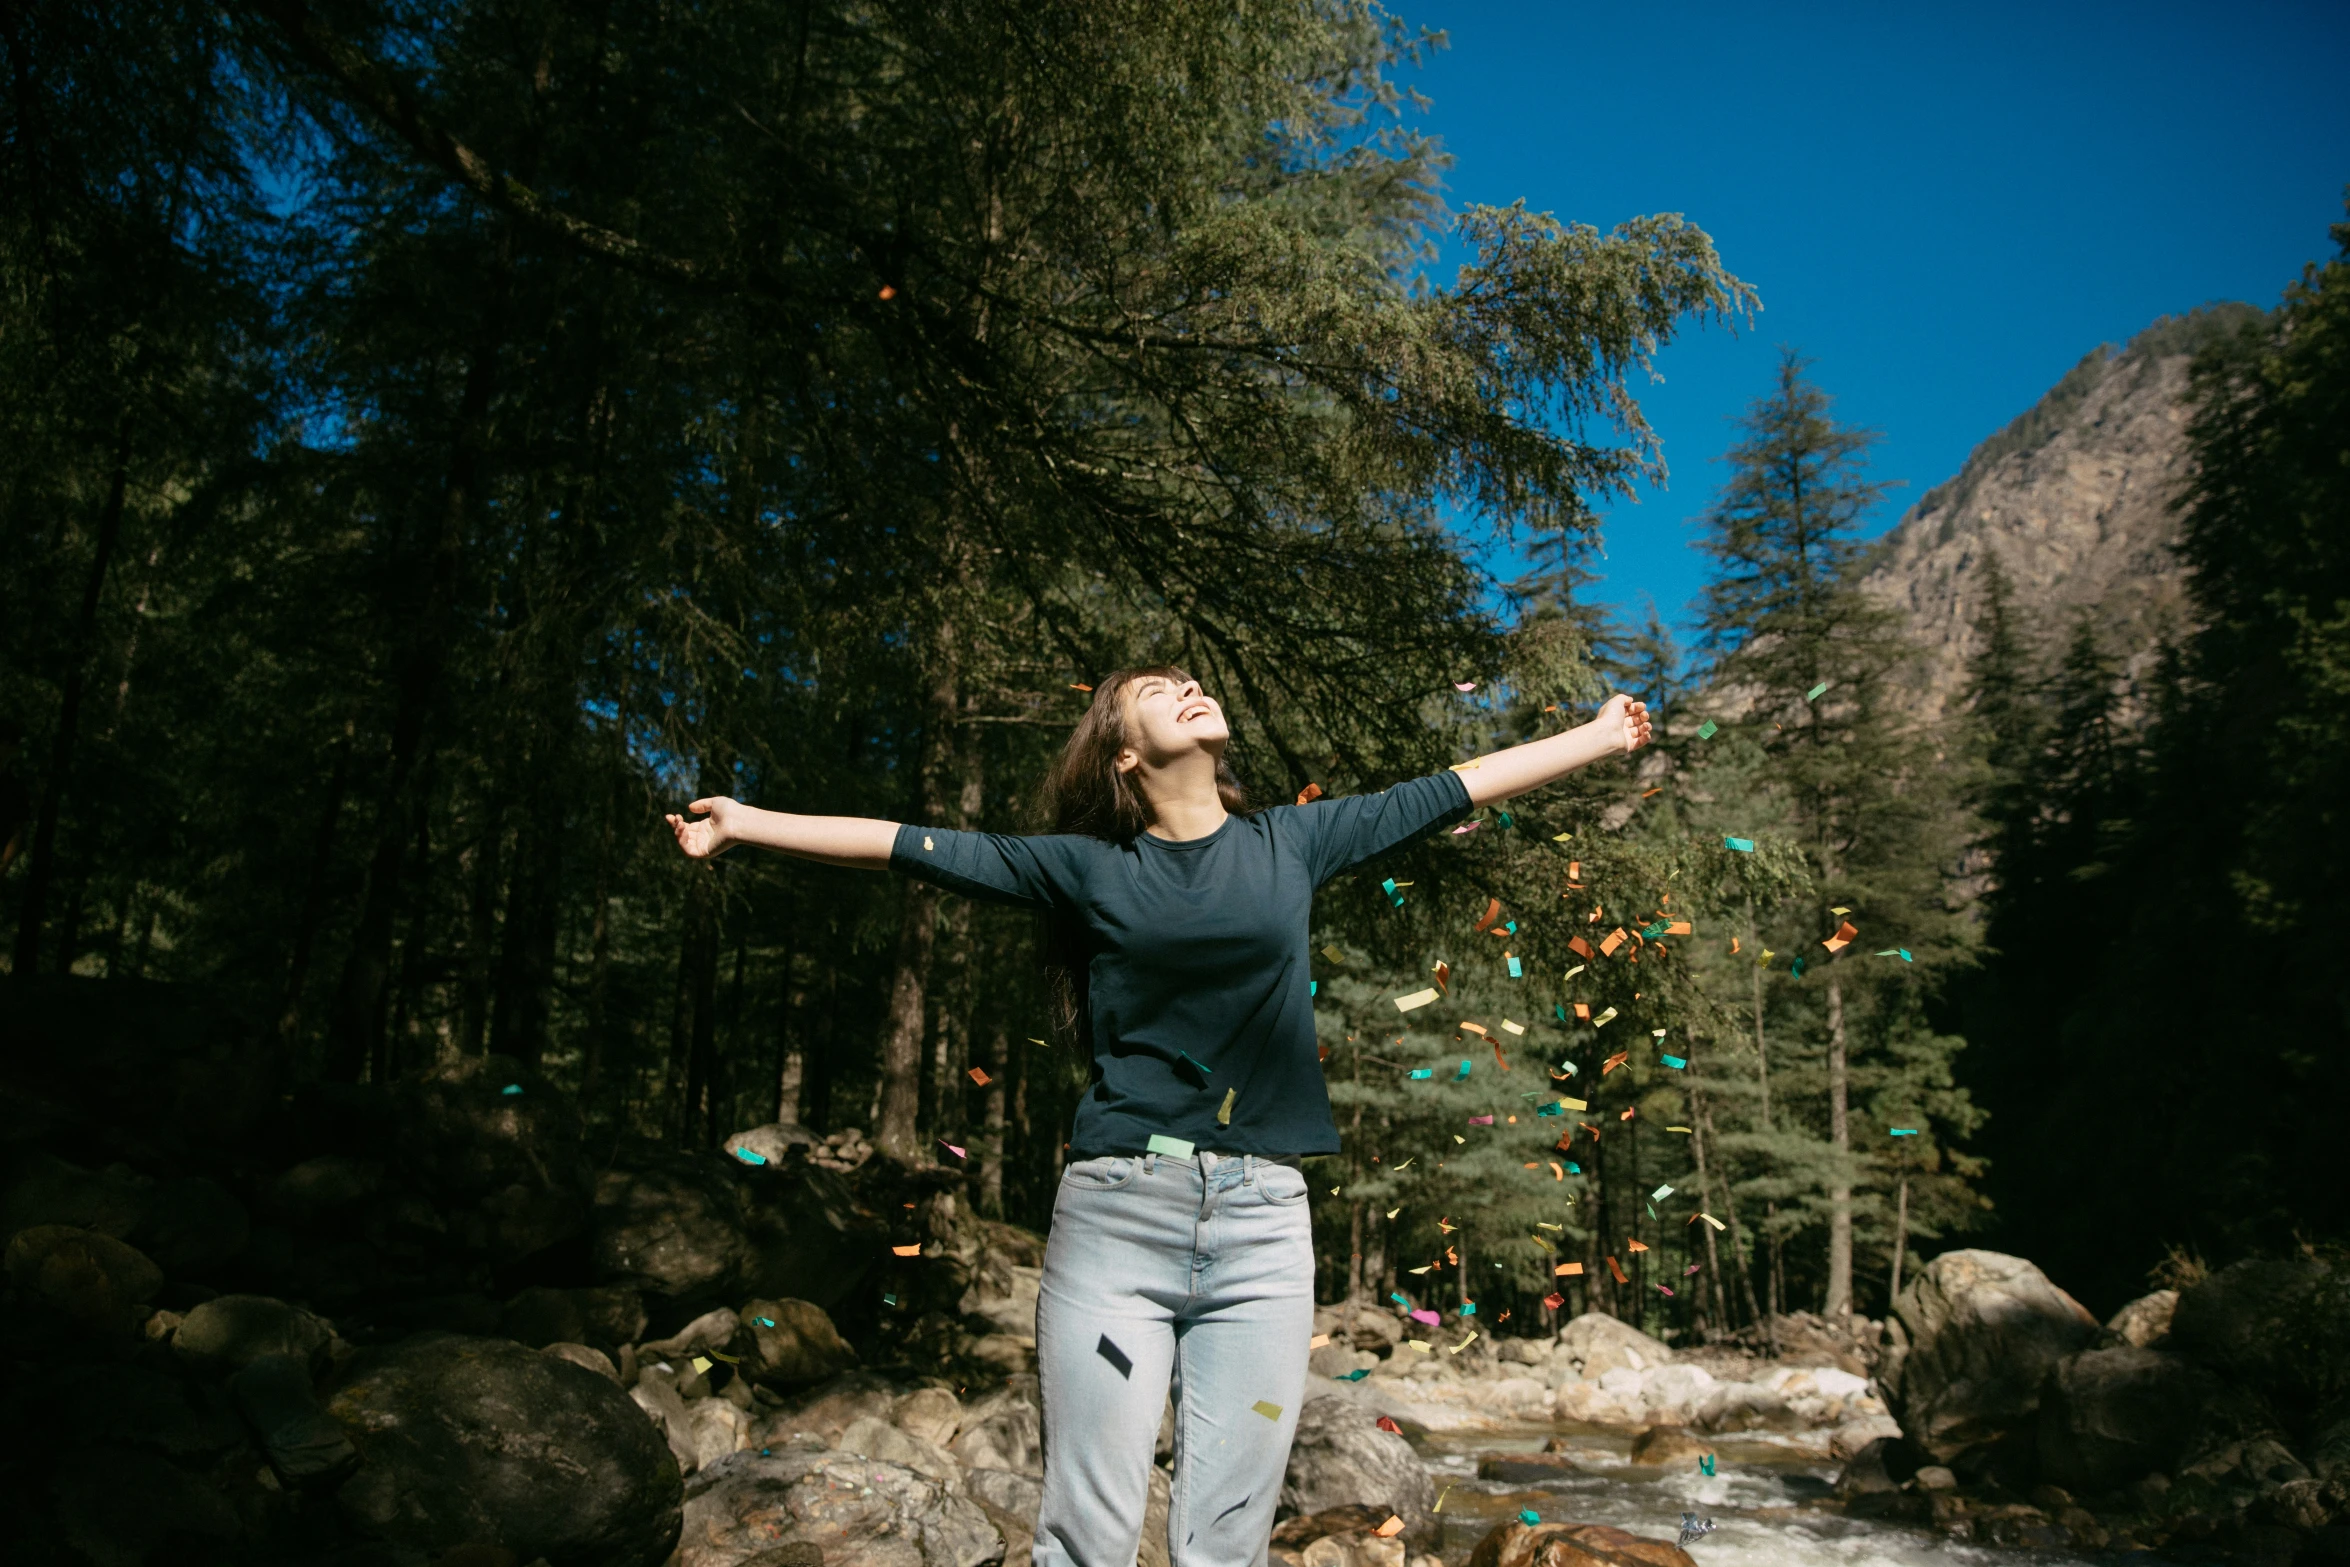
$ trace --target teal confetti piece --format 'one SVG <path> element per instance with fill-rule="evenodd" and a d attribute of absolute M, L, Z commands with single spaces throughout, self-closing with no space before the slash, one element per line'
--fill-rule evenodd
<path fill-rule="evenodd" d="M 1554 1011 L 1560 1023 L 1565 1024 L 1568 1020 L 1563 1003 L 1554 1003 Z"/>
<path fill-rule="evenodd" d="M 1409 1074 L 1410 1080 L 1429 1080 L 1433 1078 L 1433 1069 L 1423 1068 L 1421 1069 L 1412 1069 Z"/>
<path fill-rule="evenodd" d="M 1644 940 L 1654 939 L 1666 933 L 1669 922 L 1659 920 L 1653 923 L 1642 930 L 1640 934 Z"/>
<path fill-rule="evenodd" d="M 1462 1081 L 1467 1079 L 1471 1076 L 1472 1068 L 1472 1063 L 1469 1059 L 1465 1058 L 1460 1061 L 1454 1082 Z"/>
<path fill-rule="evenodd" d="M 1754 853 L 1755 846 L 1753 840 L 1746 838 L 1726 836 L 1723 841 L 1726 848 L 1732 851 L 1746 853 Z"/>
<path fill-rule="evenodd" d="M 1715 1477 L 1717 1460 L 1715 1454 L 1709 1453 L 1701 1456 L 1699 1463 L 1702 1474 L 1708 1477 Z"/>
<path fill-rule="evenodd" d="M 751 1165 L 764 1165 L 768 1162 L 764 1156 L 752 1150 L 745 1148 L 735 1150 L 736 1157 L 742 1162 Z"/>
<path fill-rule="evenodd" d="M 1399 1293 L 1391 1292 L 1389 1299 L 1399 1306 L 1408 1307 L 1409 1303 L 1406 1297 Z"/>
<path fill-rule="evenodd" d="M 776 1326 L 775 1320 L 769 1317 L 762 1316 L 754 1319 L 760 1326 L 771 1328 Z"/>
<path fill-rule="evenodd" d="M 1505 927 L 1506 932 L 1513 935 L 1517 932 L 1518 928 L 1517 924 L 1514 919 L 1505 921 Z"/>
<path fill-rule="evenodd" d="M 1563 1107 L 1558 1101 L 1554 1100 L 1538 1108 L 1536 1112 L 1537 1116 L 1553 1116 L 1563 1114 Z"/>
<path fill-rule="evenodd" d="M 1895 1136 L 1914 1136 L 1919 1135 L 1919 1130 L 1911 1128 L 1890 1128 L 1889 1135 Z"/>
<path fill-rule="evenodd" d="M 1829 688 L 1830 682 L 1822 681 L 1810 689 L 1804 696 L 1807 701 L 1814 701 Z"/>
<path fill-rule="evenodd" d="M 1318 995 L 1318 981 L 1313 981 L 1309 980 L 1309 998 L 1314 997 Z"/>
<path fill-rule="evenodd" d="M 1793 961 L 1791 967 L 1791 977 L 1800 978 L 1804 972 L 1807 965 L 1807 960 L 1805 956 L 1799 955 Z"/>
<path fill-rule="evenodd" d="M 1567 1161 L 1565 1164 L 1566 1171 L 1571 1174 L 1580 1174 L 1582 1173 L 1579 1163 L 1572 1161 Z"/>
<path fill-rule="evenodd" d="M 1651 1201 L 1660 1201 L 1674 1193 L 1675 1188 L 1669 1184 L 1659 1186 L 1650 1196 Z"/>
<path fill-rule="evenodd" d="M 1370 1374 L 1369 1368 L 1362 1368 L 1341 1374 L 1333 1379 L 1353 1382 L 1359 1382 Z"/>
<path fill-rule="evenodd" d="M 891 1307 L 896 1307 L 899 1303 L 897 1295 L 885 1293 L 882 1297 L 884 1304 Z"/>
<path fill-rule="evenodd" d="M 1474 1301 L 1464 1303 L 1459 1307 L 1458 1315 L 1463 1316 L 1476 1315 L 1477 1305 Z"/>
<path fill-rule="evenodd" d="M 1212 1074 L 1211 1070 L 1184 1051 L 1178 1051 L 1177 1065 L 1187 1067 L 1204 1079 Z"/>
<path fill-rule="evenodd" d="M 1712 720 L 1708 719 L 1700 727 L 1697 732 L 1697 739 L 1702 740 L 1709 740 L 1718 730 L 1718 725 Z"/>
<path fill-rule="evenodd" d="M 501 1090 L 501 1094 L 505 1096 L 520 1096 L 523 1092 L 522 1084 L 506 1084 Z"/>
<path fill-rule="evenodd" d="M 1510 828 L 1515 825 L 1510 813 L 1503 811 L 1497 812 L 1498 820 L 1498 827 L 1504 829 Z"/>
<path fill-rule="evenodd" d="M 1532 1509 L 1523 1509 L 1518 1515 L 1521 1521 L 1529 1526 L 1541 1524 L 1541 1515 Z"/>
<path fill-rule="evenodd" d="M 1512 955 L 1507 958 L 1509 976 L 1514 979 L 1523 977 L 1521 960 L 1516 955 Z"/>
<path fill-rule="evenodd" d="M 1674 1055 L 1667 1054 L 1659 1056 L 1661 1063 L 1667 1067 L 1678 1070 L 1685 1069 L 1687 1063 L 1685 1059 Z"/>
<path fill-rule="evenodd" d="M 1150 1153 L 1167 1155 L 1179 1159 L 1189 1159 L 1193 1157 L 1196 1148 L 1192 1142 L 1160 1134 L 1151 1134 L 1147 1141 L 1146 1148 Z"/>

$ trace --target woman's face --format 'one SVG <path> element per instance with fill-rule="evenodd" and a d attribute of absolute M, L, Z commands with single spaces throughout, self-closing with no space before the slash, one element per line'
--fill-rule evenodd
<path fill-rule="evenodd" d="M 1123 695 L 1126 742 L 1116 761 L 1121 772 L 1143 765 L 1163 767 L 1197 751 L 1220 756 L 1230 736 L 1221 706 L 1204 694 L 1196 681 L 1150 674 L 1130 682 Z"/>

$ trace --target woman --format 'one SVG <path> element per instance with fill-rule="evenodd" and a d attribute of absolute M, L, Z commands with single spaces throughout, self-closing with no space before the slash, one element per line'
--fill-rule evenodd
<path fill-rule="evenodd" d="M 896 870 L 972 896 L 1041 909 L 1054 923 L 1092 1079 L 1077 1111 L 1048 1244 L 1036 1327 L 1048 1454 L 1033 1560 L 1037 1567 L 1128 1567 L 1135 1559 L 1160 1415 L 1173 1379 L 1175 1462 L 1168 1544 L 1175 1567 L 1263 1563 L 1304 1385 L 1313 1310 L 1313 1260 L 1302 1158 L 1340 1149 L 1319 1064 L 1307 976 L 1312 892 L 1331 877 L 1416 835 L 1649 740 L 1645 705 L 1616 694 L 1591 723 L 1371 795 L 1247 813 L 1224 756 L 1230 732 L 1219 706 L 1179 669 L 1125 669 L 1104 680 L 1046 782 L 1046 804 L 1059 832 L 1030 837 L 958 832 L 854 818 L 792 816 L 712 797 L 668 818 L 685 853 L 702 858 L 745 842 L 836 865 Z"/>

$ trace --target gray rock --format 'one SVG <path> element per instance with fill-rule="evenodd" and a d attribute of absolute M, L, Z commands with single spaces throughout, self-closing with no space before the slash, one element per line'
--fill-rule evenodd
<path fill-rule="evenodd" d="M 809 1433 L 829 1448 L 837 1445 L 844 1430 L 861 1418 L 888 1419 L 903 1391 L 886 1379 L 873 1373 L 850 1372 L 808 1389 L 767 1420 L 761 1432 L 760 1445 L 777 1445 L 794 1433 Z"/>
<path fill-rule="evenodd" d="M 783 1163 L 793 1148 L 812 1149 L 820 1144 L 817 1135 L 805 1128 L 791 1123 L 770 1123 L 734 1133 L 725 1140 L 721 1151 L 741 1162 L 756 1165 L 775 1165 Z M 754 1157 L 743 1158 L 746 1153 Z"/>
<path fill-rule="evenodd" d="M 733 1353 L 732 1344 L 739 1325 L 737 1314 L 729 1308 L 717 1308 L 693 1319 L 679 1330 L 660 1339 L 641 1342 L 637 1347 L 642 1358 L 678 1361 L 715 1349 Z"/>
<path fill-rule="evenodd" d="M 648 1367 L 628 1390 L 628 1396 L 652 1421 L 681 1473 L 690 1474 L 700 1466 L 700 1451 L 687 1405 L 677 1389 L 675 1374 Z"/>
<path fill-rule="evenodd" d="M 840 1450 L 909 1469 L 951 1491 L 961 1490 L 961 1473 L 954 1458 L 943 1449 L 879 1418 L 866 1417 L 851 1424 L 843 1433 L 839 1443 Z"/>
<path fill-rule="evenodd" d="M 856 1365 L 856 1351 L 842 1339 L 825 1310 L 808 1300 L 787 1299 L 754 1299 L 745 1304 L 728 1348 L 739 1357 L 741 1373 L 754 1382 L 777 1388 L 804 1386 L 837 1376 Z"/>
<path fill-rule="evenodd" d="M 1311 1376 L 1339 1378 L 1352 1371 L 1374 1369 L 1381 1364 L 1380 1357 L 1372 1350 L 1355 1348 L 1343 1343 L 1335 1341 L 1310 1351 L 1308 1369 Z"/>
<path fill-rule="evenodd" d="M 245 1439 L 233 1404 L 220 1389 L 193 1382 L 168 1363 L 145 1357 L 128 1361 L 103 1361 L 74 1366 L 69 1377 L 75 1396 L 58 1401 L 68 1446 L 146 1447 L 176 1458 L 203 1458 L 238 1445 Z"/>
<path fill-rule="evenodd" d="M 601 1351 L 587 1345 L 576 1343 L 552 1343 L 540 1347 L 540 1352 L 581 1366 L 609 1379 L 616 1385 L 620 1385 L 621 1377 L 612 1360 Z"/>
<path fill-rule="evenodd" d="M 1040 1477 L 1043 1472 L 1042 1422 L 1039 1409 L 1029 1396 L 1009 1392 L 985 1400 L 966 1411 L 958 1432 L 949 1446 L 952 1453 L 966 1468 L 995 1470 Z"/>
<path fill-rule="evenodd" d="M 2095 1319 L 2026 1260 L 1985 1251 L 1961 1250 L 1943 1253 L 1924 1268 L 1895 1304 L 1908 1346 L 1889 1353 L 1878 1378 L 1894 1414 L 1908 1438 L 1941 1464 L 1952 1464 L 1964 1455 L 2029 1448 L 2035 1428 L 2042 1386 L 2057 1363 L 2087 1347 L 2099 1331 Z"/>
<path fill-rule="evenodd" d="M 1585 1380 L 1594 1380 L 1615 1369 L 1643 1370 L 1668 1364 L 1673 1358 L 1670 1347 L 1616 1318 L 1598 1313 L 1588 1313 L 1572 1319 L 1561 1330 L 1550 1362 L 1554 1367 L 1567 1368 Z"/>
<path fill-rule="evenodd" d="M 526 1288 L 507 1301 L 501 1311 L 498 1332 L 535 1348 L 562 1342 L 589 1344 L 608 1351 L 639 1340 L 647 1327 L 641 1294 L 626 1285 L 580 1289 Z"/>
<path fill-rule="evenodd" d="M 13 1160 L 0 1194 L 0 1245 L 23 1229 L 60 1224 L 129 1240 L 140 1226 L 153 1200 L 155 1182 L 120 1165 L 92 1171 L 37 1150 Z"/>
<path fill-rule="evenodd" d="M 1300 1411 L 1279 1505 L 1288 1512 L 1312 1514 L 1351 1504 L 1387 1507 L 1406 1519 L 1405 1539 L 1414 1544 L 1432 1548 L 1438 1529 L 1431 1511 L 1435 1491 L 1426 1466 L 1403 1437 L 1377 1428 L 1375 1410 L 1345 1396 L 1310 1396 Z"/>
<path fill-rule="evenodd" d="M 329 1324 L 307 1312 L 271 1297 L 232 1294 L 201 1303 L 186 1315 L 172 1341 L 175 1355 L 193 1370 L 227 1376 L 262 1356 L 280 1354 L 298 1357 L 314 1377 L 326 1370 L 334 1334 Z"/>
<path fill-rule="evenodd" d="M 1901 1436 L 1896 1434 L 1872 1439 L 1847 1460 L 1835 1484 L 1838 1494 L 1848 1500 L 1858 1497 L 1891 1494 L 1919 1474 L 1921 1465 L 1918 1451 Z"/>
<path fill-rule="evenodd" d="M 2047 1480 L 2074 1491 L 2101 1492 L 2120 1488 L 2148 1472 L 2170 1470 L 2191 1435 L 2195 1414 L 2222 1392 L 2218 1379 L 2181 1356 L 2125 1345 L 2082 1353 L 2061 1361 L 2051 1374 L 2038 1411 L 2037 1444 L 2040 1471 Z"/>
<path fill-rule="evenodd" d="M 2227 1381 L 2259 1395 L 2291 1422 L 2318 1423 L 2320 1415 L 2350 1400 L 2350 1269 L 2335 1269 L 2312 1257 L 2240 1260 L 2181 1293 L 2173 1319 L 2168 1347 L 2210 1368 Z"/>
<path fill-rule="evenodd" d="M 242 1531 L 235 1509 L 218 1492 L 155 1453 L 135 1449 L 94 1447 L 74 1450 L 62 1456 L 53 1478 L 58 1526 L 75 1551 L 98 1567 L 142 1567 L 151 1561 L 218 1558 L 220 1543 L 235 1541 Z"/>
<path fill-rule="evenodd" d="M 59 1225 L 41 1225 L 19 1231 L 7 1244 L 4 1265 L 7 1279 L 21 1299 L 72 1331 L 107 1337 L 138 1336 L 164 1278 L 150 1258 L 124 1242 L 100 1232 Z"/>
<path fill-rule="evenodd" d="M 640 1146 L 630 1150 L 595 1179 L 591 1257 L 603 1277 L 669 1300 L 790 1296 L 811 1299 L 819 1308 L 833 1308 L 857 1287 L 883 1252 L 886 1230 L 863 1210 L 840 1175 L 797 1159 L 782 1167 L 750 1166 L 715 1150 L 694 1154 Z"/>
<path fill-rule="evenodd" d="M 941 1387 L 925 1387 L 907 1395 L 896 1404 L 891 1413 L 891 1422 L 904 1431 L 942 1449 L 952 1443 L 960 1428 L 963 1409 L 953 1393 Z"/>
<path fill-rule="evenodd" d="M 345 1474 L 357 1461 L 356 1449 L 340 1425 L 325 1413 L 314 1394 L 309 1367 L 303 1359 L 289 1354 L 270 1354 L 253 1359 L 229 1380 L 229 1389 L 282 1483 L 295 1488 L 322 1484 Z"/>
<path fill-rule="evenodd" d="M 522 1560 L 595 1562 L 605 1567 L 660 1567 L 678 1541 L 681 1490 L 678 1468 L 659 1432 L 622 1390 L 591 1371 L 502 1340 L 425 1336 L 359 1354 L 331 1390 L 327 1407 L 359 1448 L 362 1466 L 336 1493 L 339 1509 L 353 1533 L 397 1548 L 437 1555 L 469 1542 L 496 1541 Z"/>
<path fill-rule="evenodd" d="M 971 1279 L 957 1306 L 966 1317 L 977 1317 L 991 1324 L 999 1332 L 1033 1340 L 1036 1332 L 1036 1317 L 1042 1268 L 1022 1265 L 1000 1248 L 980 1249 L 973 1265 Z"/>
<path fill-rule="evenodd" d="M 2152 1347 L 2168 1335 L 2178 1299 L 2177 1290 L 2164 1289 L 2135 1300 L 2120 1309 L 2106 1324 L 2106 1331 L 2125 1345 L 2140 1348 Z"/>
<path fill-rule="evenodd" d="M 969 1495 L 996 1510 L 1023 1520 L 1032 1531 L 1041 1502 L 1042 1487 L 1040 1477 L 998 1469 L 972 1469 L 965 1474 L 965 1490 Z"/>
<path fill-rule="evenodd" d="M 746 1567 L 766 1553 L 791 1544 L 817 1545 L 826 1567 L 977 1567 L 1000 1559 L 1004 1543 L 984 1509 L 905 1468 L 850 1454 L 783 1451 L 764 1456 L 747 1450 L 710 1466 L 690 1482 L 680 1567 Z"/>

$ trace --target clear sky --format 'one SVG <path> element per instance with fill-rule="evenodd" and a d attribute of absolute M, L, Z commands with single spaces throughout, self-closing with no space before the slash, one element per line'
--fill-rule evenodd
<path fill-rule="evenodd" d="M 1450 202 L 1511 202 L 1605 227 L 1637 214 L 1676 210 L 1710 232 L 1730 269 L 1759 288 L 1766 310 L 1736 339 L 1714 330 L 1667 349 L 1641 401 L 1664 440 L 1672 485 L 1610 514 L 1600 596 L 1637 608 L 1644 595 L 1676 621 L 1703 579 L 1690 525 L 1717 485 L 1731 417 L 1766 387 L 1779 344 L 1797 346 L 1845 420 L 1881 430 L 1877 477 L 1902 480 L 1871 531 L 1880 531 L 2099 342 L 2121 342 L 2160 315 L 2231 297 L 2270 306 L 2304 262 L 2327 255 L 2350 172 L 2350 3 L 2235 0 L 2226 4 L 1846 5 L 1537 3 L 1525 0 L 1391 0 L 1406 21 L 1447 31 L 1451 43 L 1412 78 L 1433 105 L 1418 121 L 1451 151 Z"/>

